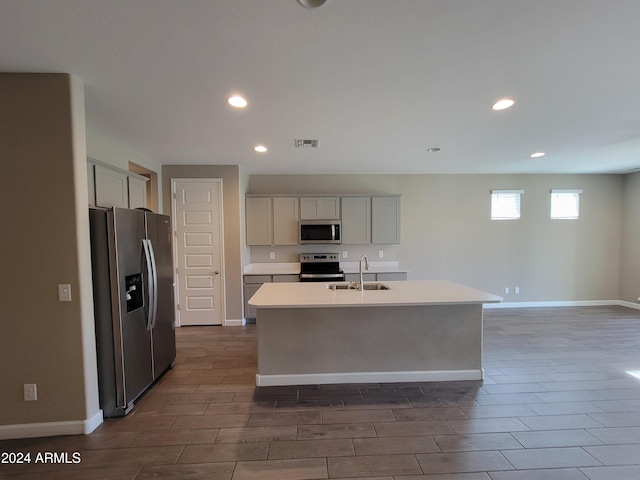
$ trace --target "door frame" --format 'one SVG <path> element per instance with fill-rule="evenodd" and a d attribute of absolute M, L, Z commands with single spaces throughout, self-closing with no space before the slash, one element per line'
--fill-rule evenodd
<path fill-rule="evenodd" d="M 175 270 L 174 273 L 174 298 L 175 326 L 180 328 L 181 324 L 179 305 L 179 293 L 180 285 L 178 271 L 178 245 L 176 217 L 176 183 L 217 183 L 219 187 L 218 190 L 218 203 L 220 223 L 219 228 L 220 234 L 219 251 L 221 264 L 220 265 L 220 271 L 221 293 L 220 297 L 222 316 L 222 326 L 226 325 L 226 288 L 224 234 L 224 225 L 223 182 L 223 178 L 171 178 L 171 196 L 173 241 L 173 253 Z"/>

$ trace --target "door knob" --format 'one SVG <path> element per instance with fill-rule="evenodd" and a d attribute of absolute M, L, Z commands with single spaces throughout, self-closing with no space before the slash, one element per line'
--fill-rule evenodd
<path fill-rule="evenodd" d="M 215 270 L 214 274 L 217 275 L 220 273 L 219 270 Z"/>

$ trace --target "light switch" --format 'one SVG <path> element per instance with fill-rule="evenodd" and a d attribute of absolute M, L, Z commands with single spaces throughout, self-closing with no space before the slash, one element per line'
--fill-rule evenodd
<path fill-rule="evenodd" d="M 59 284 L 58 286 L 59 300 L 61 302 L 69 302 L 72 300 L 71 295 L 71 285 L 69 284 Z"/>
<path fill-rule="evenodd" d="M 37 385 L 35 384 L 24 384 L 23 387 L 24 401 L 37 401 Z"/>

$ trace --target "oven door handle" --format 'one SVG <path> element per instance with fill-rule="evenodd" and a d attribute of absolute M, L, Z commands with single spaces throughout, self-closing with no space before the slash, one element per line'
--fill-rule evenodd
<path fill-rule="evenodd" d="M 314 273 L 301 273 L 300 276 L 301 279 L 342 279 L 344 278 L 344 274 L 337 273 L 333 274 L 318 273 L 312 274 Z"/>

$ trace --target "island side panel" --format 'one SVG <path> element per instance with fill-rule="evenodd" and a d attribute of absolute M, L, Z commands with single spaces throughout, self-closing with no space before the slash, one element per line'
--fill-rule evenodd
<path fill-rule="evenodd" d="M 365 373 L 366 381 L 378 382 L 481 379 L 482 359 L 482 304 L 455 304 L 445 305 L 303 308 L 259 308 L 257 320 L 258 338 L 258 381 L 263 385 L 288 384 L 287 375 L 293 383 L 330 383 L 351 382 L 360 377 L 347 374 Z M 421 374 L 412 377 L 411 373 Z"/>

